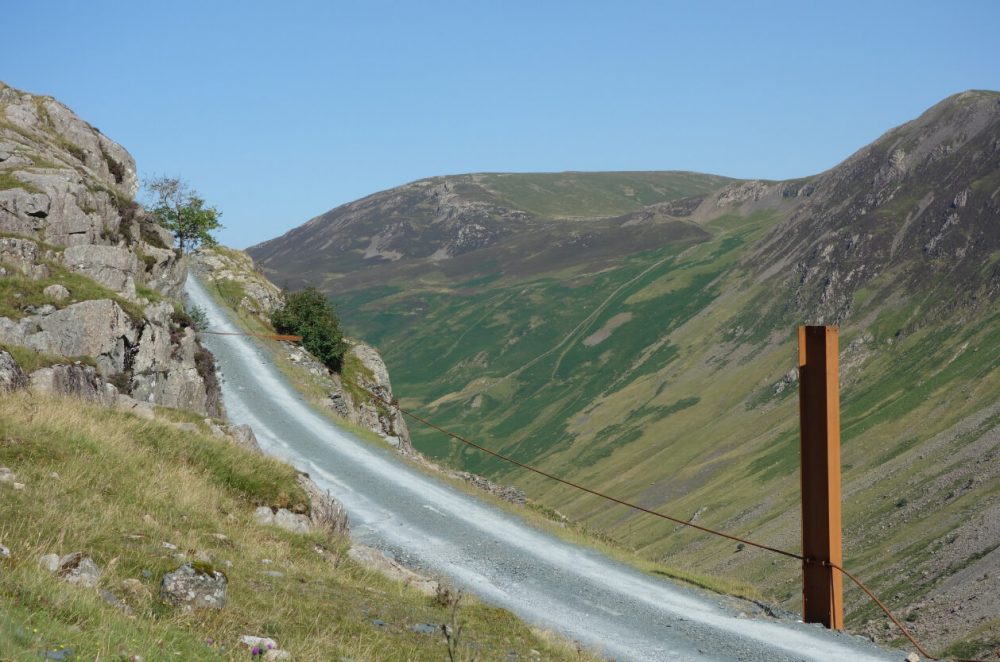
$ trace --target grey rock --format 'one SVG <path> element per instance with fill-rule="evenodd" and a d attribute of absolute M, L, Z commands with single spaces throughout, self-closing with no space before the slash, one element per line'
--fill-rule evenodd
<path fill-rule="evenodd" d="M 310 532 L 311 528 L 311 522 L 308 516 L 300 514 L 296 514 L 284 508 L 280 508 L 274 515 L 273 524 L 282 529 L 299 534 L 306 534 Z"/>
<path fill-rule="evenodd" d="M 309 498 L 310 504 L 310 521 L 314 529 L 325 532 L 329 535 L 346 535 L 349 531 L 349 521 L 347 513 L 342 504 L 331 496 L 328 491 L 324 491 L 305 475 L 299 473 L 298 482 Z"/>
<path fill-rule="evenodd" d="M 36 370 L 29 377 L 30 390 L 35 393 L 77 397 L 86 400 L 111 406 L 117 403 L 118 395 L 116 389 L 113 393 L 100 378 L 93 367 L 84 365 L 57 365 Z"/>
<path fill-rule="evenodd" d="M 43 273 L 35 270 L 41 265 L 41 254 L 36 242 L 26 239 L 11 237 L 0 237 L 0 262 L 17 268 L 22 274 L 30 276 Z"/>
<path fill-rule="evenodd" d="M 39 567 L 51 573 L 56 573 L 59 569 L 60 558 L 58 554 L 51 553 L 42 556 L 38 562 Z"/>
<path fill-rule="evenodd" d="M 264 660 L 291 660 L 292 658 L 291 654 L 287 651 L 280 649 L 271 649 L 266 651 L 263 657 Z"/>
<path fill-rule="evenodd" d="M 409 629 L 414 632 L 422 634 L 435 634 L 440 630 L 440 626 L 438 625 L 427 623 L 419 623 L 410 627 Z"/>
<path fill-rule="evenodd" d="M 101 569 L 92 559 L 81 552 L 73 552 L 59 558 L 57 571 L 67 582 L 88 588 L 94 588 L 98 583 L 101 576 Z"/>
<path fill-rule="evenodd" d="M 8 482 L 12 483 L 16 482 L 16 476 L 13 471 L 6 467 L 0 467 L 0 482 Z"/>
<path fill-rule="evenodd" d="M 73 659 L 75 653 L 73 648 L 62 648 L 60 649 L 52 650 L 44 652 L 42 658 L 46 660 L 50 660 L 62 662 Z"/>
<path fill-rule="evenodd" d="M 0 545 L 0 559 L 10 558 L 11 554 L 10 549 L 4 545 Z"/>
<path fill-rule="evenodd" d="M 130 299 L 135 297 L 135 285 L 137 279 L 142 280 L 143 269 L 135 253 L 124 246 L 111 246 L 81 244 L 67 247 L 63 252 L 62 259 L 64 266 L 88 277 L 102 285 L 122 294 Z"/>
<path fill-rule="evenodd" d="M 23 388 L 28 385 L 28 380 L 19 366 L 10 353 L 0 348 L 0 393 L 9 392 Z"/>
<path fill-rule="evenodd" d="M 187 610 L 202 609 L 220 609 L 225 606 L 228 581 L 223 573 L 213 570 L 209 573 L 199 572 L 188 562 L 175 571 L 164 575 L 160 589 L 160 599 L 164 602 Z"/>
<path fill-rule="evenodd" d="M 43 289 L 43 294 L 52 299 L 60 302 L 70 297 L 70 291 L 63 285 L 57 283 L 48 286 Z"/>
<path fill-rule="evenodd" d="M 256 509 L 254 513 L 254 520 L 261 525 L 274 525 L 274 513 L 269 507 L 261 506 Z"/>
<path fill-rule="evenodd" d="M 276 649 L 278 648 L 278 644 L 275 640 L 270 638 L 251 635 L 242 635 L 239 641 L 241 645 L 249 649 L 256 647 L 263 650 Z"/>

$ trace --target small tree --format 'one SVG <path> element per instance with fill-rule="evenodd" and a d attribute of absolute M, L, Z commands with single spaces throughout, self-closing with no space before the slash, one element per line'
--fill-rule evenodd
<path fill-rule="evenodd" d="M 200 245 L 213 245 L 217 243 L 210 233 L 223 227 L 219 221 L 221 214 L 216 208 L 205 205 L 205 201 L 184 181 L 179 178 L 160 177 L 145 181 L 145 186 L 154 199 L 151 211 L 157 222 L 173 233 L 181 252 L 189 251 Z"/>
<path fill-rule="evenodd" d="M 314 287 L 310 286 L 299 292 L 285 294 L 285 306 L 271 313 L 271 321 L 277 333 L 301 335 L 303 347 L 320 360 L 329 368 L 339 372 L 343 364 L 343 357 L 347 348 L 334 306 Z"/>

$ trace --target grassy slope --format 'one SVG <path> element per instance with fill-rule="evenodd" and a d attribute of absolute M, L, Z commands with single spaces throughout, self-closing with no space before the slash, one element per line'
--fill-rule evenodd
<path fill-rule="evenodd" d="M 254 505 L 294 505 L 304 500 L 290 467 L 243 451 L 225 442 L 74 401 L 41 399 L 17 393 L 0 399 L 0 465 L 9 466 L 28 487 L 15 492 L 9 483 L 0 484 L 0 540 L 11 549 L 11 558 L 0 563 L 0 660 L 30 659 L 60 646 L 73 648 L 81 660 L 138 654 L 150 659 L 178 656 L 184 659 L 238 659 L 248 654 L 237 650 L 237 638 L 245 633 L 272 636 L 298 659 L 441 659 L 446 653 L 440 637 L 409 631 L 411 624 L 447 622 L 447 610 L 428 598 L 359 567 L 344 556 L 348 543 L 314 534 L 302 537 L 252 523 Z M 159 578 L 179 564 L 161 542 L 170 541 L 182 551 L 204 550 L 218 565 L 231 560 L 228 606 L 221 611 L 181 614 L 155 600 Z M 557 660 L 569 656 L 539 638 L 508 612 L 472 603 L 461 611 L 466 627 L 465 641 L 498 658 L 513 650 L 525 658 L 532 647 Z M 70 586 L 35 567 L 42 554 L 79 550 L 89 553 L 104 570 L 100 586 L 128 600 L 137 615 L 131 618 L 103 603 L 96 592 Z M 138 578 L 146 590 L 128 598 L 120 582 Z M 388 623 L 384 628 L 372 627 L 376 617 Z M 281 577 L 266 576 L 265 570 L 279 570 Z M 211 535 L 222 532 L 229 540 L 222 541 Z"/>
<path fill-rule="evenodd" d="M 725 216 L 707 225 L 714 238 L 692 247 L 670 246 L 633 255 L 597 272 L 437 283 L 343 293 L 336 298 L 352 330 L 360 330 L 382 348 L 403 403 L 419 407 L 436 422 L 611 493 L 794 550 L 798 547 L 797 403 L 794 386 L 775 396 L 771 388 L 795 363 L 793 328 L 803 320 L 774 319 L 761 326 L 788 331 L 759 339 L 745 335 L 756 312 L 748 303 L 763 292 L 745 279 L 738 266 L 741 251 L 775 222 L 778 215 L 761 211 L 748 219 Z M 958 456 L 990 427 L 988 421 L 961 435 L 962 421 L 991 405 L 1000 381 L 998 310 L 981 310 L 977 321 L 921 320 L 919 303 L 866 300 L 862 291 L 852 320 L 871 320 L 868 359 L 846 373 L 843 397 L 846 549 L 848 560 L 898 608 L 911 605 L 958 568 L 934 568 L 930 558 L 939 540 L 947 537 L 1000 493 L 992 477 L 947 503 L 930 502 L 921 495 L 942 482 L 960 482 Z M 433 433 L 411 429 L 417 447 L 472 469 L 524 485 L 533 497 L 655 559 L 757 585 L 765 593 L 798 608 L 798 567 L 645 519 L 504 467 Z M 622 312 L 632 316 L 606 340 L 591 347 L 581 343 Z M 876 615 L 870 606 L 850 591 L 850 622 L 856 625 Z M 912 581 L 899 564 L 927 569 L 929 581 Z M 855 323 L 841 330 L 845 349 L 863 330 Z M 897 506 L 901 499 L 923 503 L 924 509 Z M 938 433 L 947 435 L 948 442 L 930 445 Z M 988 637 L 996 634 L 997 623 L 986 628 Z"/>

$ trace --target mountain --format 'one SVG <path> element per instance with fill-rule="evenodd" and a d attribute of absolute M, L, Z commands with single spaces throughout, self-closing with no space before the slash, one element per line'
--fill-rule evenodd
<path fill-rule="evenodd" d="M 984 597 L 1000 591 L 1000 308 L 1000 93 L 971 91 L 948 98 L 824 173 L 789 181 L 738 181 L 690 173 L 479 174 L 426 179 L 341 206 L 248 251 L 276 283 L 319 285 L 334 299 L 349 329 L 381 347 L 401 401 L 437 422 L 524 461 L 645 506 L 790 549 L 799 545 L 795 328 L 804 322 L 841 325 L 845 558 L 932 646 L 968 656 L 1000 642 L 1000 605 Z M 510 468 L 425 429 L 410 429 L 416 448 L 524 488 L 530 496 L 654 558 L 756 584 L 793 609 L 799 602 L 799 567 L 632 514 Z M 867 598 L 848 591 L 849 624 L 877 638 L 892 635 Z"/>

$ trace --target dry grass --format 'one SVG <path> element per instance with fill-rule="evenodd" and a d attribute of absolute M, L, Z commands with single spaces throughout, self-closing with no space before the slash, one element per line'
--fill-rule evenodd
<path fill-rule="evenodd" d="M 274 460 L 246 452 L 221 440 L 79 402 L 11 394 L 0 399 L 0 465 L 11 468 L 27 488 L 16 492 L 10 483 L 0 483 L 0 542 L 10 548 L 12 557 L 0 562 L 0 660 L 33 659 L 60 646 L 73 648 L 77 659 L 126 659 L 135 653 L 149 659 L 242 659 L 250 656 L 236 645 L 241 634 L 272 636 L 297 659 L 439 660 L 447 653 L 442 636 L 411 632 L 412 624 L 447 622 L 448 610 L 428 598 L 352 563 L 345 554 L 349 541 L 316 534 L 302 536 L 254 524 L 251 513 L 257 504 L 303 506 L 293 469 Z M 466 640 L 483 659 L 503 658 L 512 650 L 523 659 L 535 648 L 547 659 L 576 659 L 536 636 L 508 611 L 471 603 L 462 609 Z M 186 614 L 161 604 L 156 597 L 160 578 L 200 551 L 229 576 L 228 605 L 221 611 Z M 131 617 L 104 603 L 97 592 L 72 586 L 36 567 L 42 554 L 88 553 L 103 569 L 100 587 L 128 602 L 135 614 Z M 138 579 L 143 590 L 128 592 L 121 582 Z"/>

